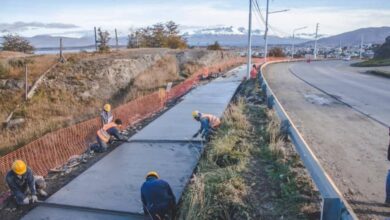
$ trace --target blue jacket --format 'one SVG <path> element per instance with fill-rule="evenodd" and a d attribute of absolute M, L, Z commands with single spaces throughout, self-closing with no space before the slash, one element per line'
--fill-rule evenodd
<path fill-rule="evenodd" d="M 6 177 L 6 181 L 13 195 L 16 197 L 17 201 L 21 202 L 25 197 L 25 192 L 27 188 L 29 188 L 32 195 L 36 195 L 35 181 L 34 178 L 32 170 L 28 167 L 27 170 L 25 174 L 23 174 L 21 178 L 18 178 L 17 175 L 12 170 L 7 173 Z"/>
<path fill-rule="evenodd" d="M 141 197 L 144 208 L 144 213 L 147 214 L 149 210 L 152 215 L 156 213 L 162 212 L 173 207 L 176 203 L 175 201 L 175 197 L 170 186 L 166 181 L 153 177 L 149 177 L 143 184 L 141 188 Z"/>

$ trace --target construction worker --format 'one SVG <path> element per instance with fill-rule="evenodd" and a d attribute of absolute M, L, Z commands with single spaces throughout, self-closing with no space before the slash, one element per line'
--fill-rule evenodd
<path fill-rule="evenodd" d="M 7 173 L 6 178 L 7 185 L 9 186 L 12 195 L 15 199 L 18 205 L 26 205 L 30 204 L 30 194 L 31 196 L 31 202 L 34 203 L 38 201 L 37 193 L 42 196 L 47 196 L 47 193 L 43 190 L 46 188 L 46 184 L 42 176 L 34 176 L 32 170 L 28 167 L 24 161 L 20 160 L 15 160 L 12 165 L 12 169 Z"/>
<path fill-rule="evenodd" d="M 256 66 L 257 65 L 253 64 L 252 69 L 250 73 L 250 78 L 252 79 L 256 79 L 258 71 L 257 73 L 257 69 Z"/>
<path fill-rule="evenodd" d="M 101 116 L 102 126 L 104 126 L 104 125 L 112 122 L 113 120 L 113 116 L 111 110 L 111 105 L 109 104 L 105 104 L 103 107 L 103 109 L 100 115 Z"/>
<path fill-rule="evenodd" d="M 148 216 L 154 220 L 171 219 L 175 214 L 176 199 L 169 184 L 165 181 L 160 178 L 157 172 L 153 171 L 147 173 L 146 180 L 143 184 L 141 188 L 141 199 L 143 204 L 144 214 Z"/>
<path fill-rule="evenodd" d="M 104 125 L 103 128 L 99 129 L 97 132 L 97 141 L 98 143 L 91 146 L 91 150 L 95 152 L 101 153 L 106 151 L 108 147 L 108 145 L 107 145 L 110 141 L 112 136 L 113 136 L 118 140 L 123 141 L 127 141 L 127 140 L 120 132 L 120 128 L 122 124 L 122 122 L 119 118 L 114 121 Z"/>
<path fill-rule="evenodd" d="M 205 138 L 208 140 L 210 136 L 215 130 L 215 129 L 219 127 L 220 123 L 221 123 L 219 118 L 213 115 L 209 114 L 200 113 L 199 111 L 193 111 L 192 114 L 193 118 L 201 123 L 201 127 L 200 128 L 193 136 L 193 138 L 197 137 L 200 133 L 202 136 L 200 137 Z"/>

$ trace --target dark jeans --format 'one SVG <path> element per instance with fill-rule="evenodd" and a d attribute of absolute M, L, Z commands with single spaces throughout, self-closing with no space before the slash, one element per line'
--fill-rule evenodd
<path fill-rule="evenodd" d="M 108 146 L 106 143 L 99 139 L 101 138 L 97 137 L 97 143 L 96 143 L 92 145 L 91 144 L 90 150 L 93 150 L 94 152 L 101 153 L 105 152 L 107 150 Z"/>

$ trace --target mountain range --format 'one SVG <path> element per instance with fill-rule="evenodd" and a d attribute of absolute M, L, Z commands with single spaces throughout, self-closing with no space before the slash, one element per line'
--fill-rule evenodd
<path fill-rule="evenodd" d="M 341 45 L 342 46 L 353 46 L 360 45 L 361 41 L 365 44 L 381 44 L 385 42 L 385 38 L 390 35 L 390 27 L 371 27 L 367 28 L 363 28 L 348 32 L 328 37 L 322 38 L 318 40 L 318 46 L 324 46 L 333 47 Z M 313 43 L 313 41 L 303 43 L 303 45 L 308 45 Z"/>
<path fill-rule="evenodd" d="M 185 38 L 190 46 L 206 46 L 212 44 L 217 41 L 223 46 L 246 47 L 248 39 L 246 29 L 242 27 L 224 26 L 216 26 L 218 27 L 202 28 L 183 28 L 181 31 L 182 36 Z M 340 45 L 346 46 L 359 45 L 362 37 L 364 44 L 379 43 L 383 43 L 385 38 L 390 35 L 390 27 L 372 27 L 368 28 L 364 28 L 328 37 L 319 38 L 318 42 L 320 46 L 334 47 Z M 63 45 L 67 48 L 94 46 L 94 38 L 90 31 L 80 32 L 80 33 L 81 37 L 66 37 L 66 34 L 62 35 L 38 35 L 25 38 L 31 42 L 31 44 L 37 48 L 59 48 L 59 37 L 63 35 Z M 267 42 L 271 45 L 283 45 L 295 43 L 304 46 L 313 44 L 312 35 L 307 34 L 303 34 L 293 39 L 290 37 L 281 37 L 270 35 Z M 264 46 L 264 40 L 262 31 L 257 29 L 258 30 L 252 30 L 252 46 Z M 127 45 L 128 38 L 124 33 L 118 37 L 119 45 L 123 46 Z M 115 45 L 115 37 L 111 35 L 110 45 Z M 0 37 L 0 44 L 2 40 Z"/>

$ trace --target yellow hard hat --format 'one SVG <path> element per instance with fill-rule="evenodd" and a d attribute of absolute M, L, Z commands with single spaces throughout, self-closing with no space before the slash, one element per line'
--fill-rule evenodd
<path fill-rule="evenodd" d="M 199 111 L 196 110 L 192 112 L 192 115 L 194 118 L 199 116 Z"/>
<path fill-rule="evenodd" d="M 21 160 L 17 160 L 12 164 L 12 168 L 13 172 L 17 174 L 18 175 L 22 175 L 27 172 L 27 167 L 25 162 Z"/>
<path fill-rule="evenodd" d="M 159 176 L 157 172 L 155 171 L 151 171 L 149 172 L 148 172 L 145 178 L 148 178 L 150 176 L 154 176 L 158 178 L 159 178 Z"/>
<path fill-rule="evenodd" d="M 111 105 L 109 104 L 105 104 L 103 108 L 106 112 L 110 112 L 111 110 Z"/>

